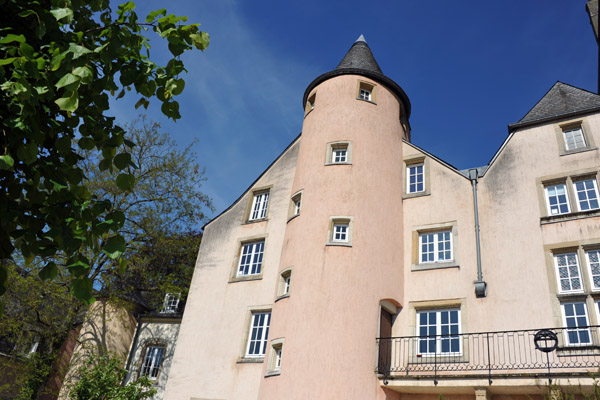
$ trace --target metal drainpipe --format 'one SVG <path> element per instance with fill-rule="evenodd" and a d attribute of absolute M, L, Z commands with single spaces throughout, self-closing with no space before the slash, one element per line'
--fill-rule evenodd
<path fill-rule="evenodd" d="M 140 320 L 140 316 L 139 314 L 135 316 L 136 322 L 136 326 L 135 333 L 130 349 L 126 363 L 126 368 L 127 372 L 124 378 L 123 377 L 122 385 L 126 385 L 129 377 L 130 377 L 131 371 L 130 371 L 132 359 L 135 353 L 137 346 L 139 338 L 141 324 Z"/>
<path fill-rule="evenodd" d="M 478 214 L 477 191 L 478 174 L 477 169 L 469 169 L 469 179 L 471 180 L 473 191 L 474 211 L 475 227 L 476 243 L 477 265 L 477 279 L 474 283 L 475 287 L 475 293 L 477 298 L 482 298 L 487 296 L 487 283 L 483 279 L 481 258 L 480 239 L 480 231 Z"/>

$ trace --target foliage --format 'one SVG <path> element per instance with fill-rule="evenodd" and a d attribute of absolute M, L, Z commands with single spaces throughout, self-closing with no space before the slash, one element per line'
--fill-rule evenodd
<path fill-rule="evenodd" d="M 100 293 L 107 297 L 126 297 L 135 291 L 149 291 L 162 298 L 166 292 L 186 292 L 194 266 L 200 235 L 193 232 L 194 226 L 205 218 L 203 212 L 205 208 L 212 209 L 210 201 L 200 190 L 205 174 L 197 164 L 195 155 L 191 150 L 192 145 L 180 150 L 168 134 L 160 132 L 160 125 L 142 116 L 127 126 L 128 134 L 138 145 L 128 149 L 137 168 L 128 167 L 127 172 L 132 175 L 136 183 L 134 191 L 121 191 L 114 179 L 117 172 L 100 171 L 95 168 L 95 161 L 92 154 L 84 154 L 83 168 L 89 180 L 89 189 L 99 197 L 111 199 L 110 213 L 122 212 L 127 216 L 118 232 L 129 252 L 118 262 L 105 252 L 88 254 L 87 258 L 92 269 L 90 275 Z M 122 267 L 126 262 L 130 271 Z"/>
<path fill-rule="evenodd" d="M 79 368 L 79 380 L 74 386 L 70 393 L 70 398 L 74 400 L 139 400 L 152 397 L 156 392 L 151 381 L 147 377 L 143 376 L 136 381 L 123 386 L 120 385 L 126 375 L 126 370 L 121 369 L 119 360 L 108 355 L 104 355 L 97 358 L 92 356 L 85 365 Z"/>
<path fill-rule="evenodd" d="M 119 190 L 125 193 L 133 192 L 137 177 L 132 173 L 137 165 L 132 154 L 133 142 L 125 138 L 125 131 L 108 116 L 109 96 L 121 97 L 129 90 L 141 95 L 136 107 L 147 106 L 153 97 L 162 102 L 161 112 L 174 120 L 180 118 L 178 102 L 173 98 L 184 90 L 184 81 L 178 75 L 186 70 L 179 56 L 192 48 L 204 50 L 208 45 L 208 35 L 198 30 L 198 24 L 183 25 L 188 18 L 168 15 L 165 9 L 151 12 L 143 22 L 138 19 L 133 1 L 126 2 L 113 11 L 108 0 L 0 0 L 0 181 L 0 260 L 10 259 L 17 249 L 28 262 L 38 256 L 47 260 L 39 276 L 47 280 L 55 279 L 61 274 L 70 274 L 72 291 L 80 300 L 93 301 L 92 293 L 94 268 L 89 259 L 90 254 L 103 254 L 111 260 L 119 260 L 126 248 L 126 240 L 120 232 L 126 223 L 127 211 L 114 206 L 114 200 L 89 189 L 78 149 L 97 153 L 97 169 L 111 173 Z M 150 59 L 150 45 L 144 34 L 148 29 L 167 40 L 172 57 L 165 66 L 159 66 Z M 8 271 L 4 261 L 0 266 L 0 295 L 6 291 Z M 55 256 L 65 257 L 66 261 L 62 266 L 51 260 Z"/>
<path fill-rule="evenodd" d="M 5 356 L 0 361 L 0 375 L 3 383 L 0 387 L 0 398 L 30 399 L 35 397 L 53 366 L 55 356 L 72 324 L 80 305 L 70 293 L 68 283 L 50 282 L 42 282 L 40 278 L 15 264 L 6 264 L 11 284 L 4 296 L 6 309 L 0 321 L 0 350 Z M 32 345 L 37 342 L 37 352 L 30 353 Z"/>

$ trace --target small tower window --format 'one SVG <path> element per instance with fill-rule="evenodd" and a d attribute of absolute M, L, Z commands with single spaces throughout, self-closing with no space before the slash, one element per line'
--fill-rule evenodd
<path fill-rule="evenodd" d="M 317 93 L 313 93 L 308 99 L 306 104 L 305 107 L 305 116 L 313 110 L 315 106 L 316 94 Z"/>
<path fill-rule="evenodd" d="M 327 152 L 326 165 L 337 164 L 351 164 L 352 160 L 352 151 L 350 142 L 336 142 L 332 143 L 329 143 L 327 147 Z"/>
<path fill-rule="evenodd" d="M 370 102 L 375 102 L 375 86 L 372 84 L 365 82 L 360 81 L 359 83 L 357 97 L 358 99 L 363 100 Z"/>

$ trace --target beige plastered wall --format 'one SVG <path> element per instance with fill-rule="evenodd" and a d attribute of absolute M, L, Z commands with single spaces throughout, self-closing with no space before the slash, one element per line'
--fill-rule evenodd
<path fill-rule="evenodd" d="M 403 297 L 402 266 L 402 140 L 405 135 L 400 123 L 400 106 L 398 100 L 382 85 L 359 76 L 345 75 L 322 82 L 310 95 L 316 93 L 314 109 L 305 117 L 301 144 L 292 192 L 302 191 L 302 213 L 287 223 L 279 270 L 293 268 L 290 295 L 274 303 L 270 339 L 284 339 L 281 374 L 262 379 L 259 398 L 264 399 L 375 399 L 396 398 L 397 394 L 383 390 L 374 372 L 377 356 L 376 338 L 378 333 L 380 299 L 390 299 L 398 305 Z M 351 246 L 327 245 L 332 217 L 351 220 L 352 233 Z M 345 142 L 351 145 L 351 163 L 340 165 L 327 165 L 327 144 Z M 356 99 L 359 80 L 375 85 L 375 103 Z"/>
<path fill-rule="evenodd" d="M 140 375 L 141 368 L 146 347 L 153 344 L 165 345 L 165 352 L 159 374 L 153 386 L 156 390 L 156 394 L 152 398 L 152 400 L 161 400 L 164 396 L 164 391 L 168 378 L 175 349 L 181 321 L 177 318 L 170 320 L 163 318 L 157 319 L 145 319 L 139 323 L 139 330 L 137 340 L 131 352 L 131 358 L 129 361 L 129 372 L 126 379 L 126 383 L 134 382 Z"/>
<path fill-rule="evenodd" d="M 62 386 L 59 395 L 59 399 L 68 399 L 69 393 L 73 385 L 77 382 L 78 368 L 84 365 L 91 355 L 100 355 L 109 352 L 122 359 L 124 368 L 136 326 L 136 321 L 132 314 L 124 305 L 112 303 L 107 300 L 98 300 L 89 307 L 82 325 L 72 357 Z"/>
<path fill-rule="evenodd" d="M 194 398 L 205 399 L 256 399 L 263 371 L 263 362 L 242 362 L 248 335 L 248 326 L 252 310 L 270 310 L 273 305 L 278 276 L 279 263 L 285 228 L 288 217 L 289 205 L 299 143 L 295 142 L 232 207 L 210 223 L 205 229 L 194 273 L 165 393 L 165 399 L 177 400 Z M 259 279 L 239 281 L 233 280 L 242 241 L 262 238 L 265 240 L 262 273 Z M 270 190 L 267 218 L 258 222 L 247 223 L 247 218 L 254 191 L 266 188 Z"/>

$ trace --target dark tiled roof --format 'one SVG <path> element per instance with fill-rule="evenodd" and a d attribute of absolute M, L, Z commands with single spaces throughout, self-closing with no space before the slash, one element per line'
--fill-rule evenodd
<path fill-rule="evenodd" d="M 399 85 L 383 74 L 362 34 L 353 45 L 336 68 L 319 76 L 310 83 L 305 91 L 303 98 L 303 107 L 305 104 L 311 91 L 319 84 L 333 77 L 344 75 L 358 75 L 370 78 L 386 86 L 398 97 L 403 104 L 408 118 L 410 117 L 411 109 L 411 105 L 407 95 Z"/>
<path fill-rule="evenodd" d="M 509 125 L 509 128 L 527 125 L 536 122 L 540 122 L 600 108 L 600 95 L 559 82 L 557 82 L 542 98 L 521 120 L 516 123 Z"/>
<path fill-rule="evenodd" d="M 336 68 L 336 70 L 345 69 L 359 69 L 382 74 L 382 72 L 362 34 L 357 41 L 353 45 Z"/>

